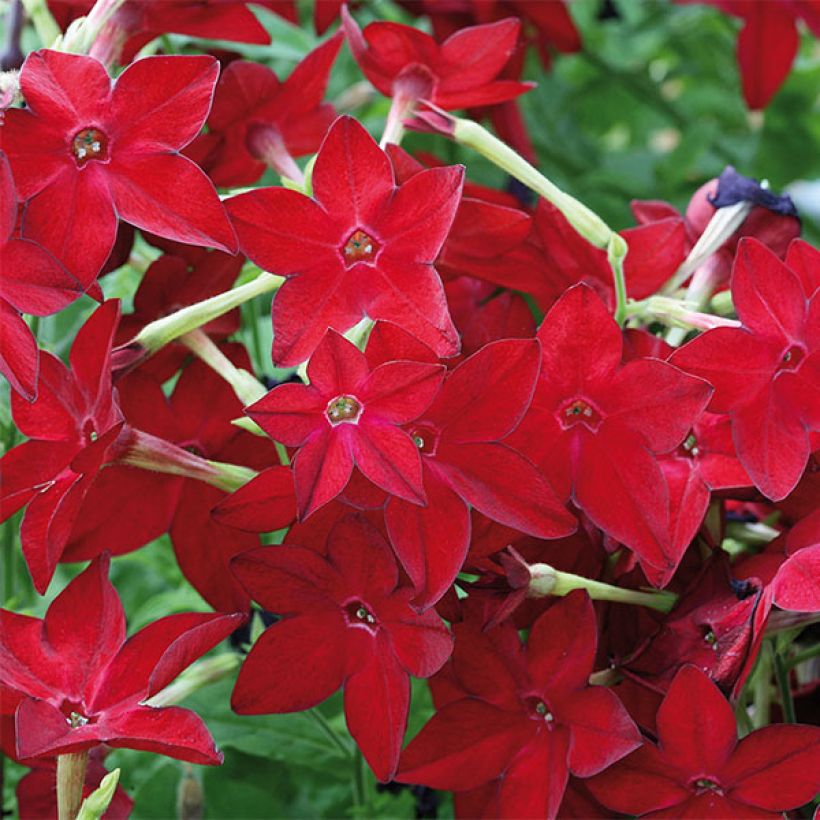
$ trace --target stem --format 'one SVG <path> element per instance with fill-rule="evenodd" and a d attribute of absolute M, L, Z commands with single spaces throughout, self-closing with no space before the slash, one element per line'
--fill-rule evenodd
<path fill-rule="evenodd" d="M 48 8 L 46 0 L 23 0 L 23 4 L 29 17 L 35 28 L 41 43 L 45 47 L 52 47 L 61 36 L 61 31 Z"/>
<path fill-rule="evenodd" d="M 611 233 L 607 249 L 608 260 L 613 273 L 613 279 L 616 298 L 616 306 L 614 316 L 615 321 L 622 327 L 626 321 L 627 307 L 627 293 L 623 267 L 624 259 L 628 250 L 627 243 L 618 233 Z"/>
<path fill-rule="evenodd" d="M 253 156 L 273 169 L 282 176 L 292 180 L 303 190 L 305 185 L 305 178 L 303 173 L 292 156 L 288 151 L 281 134 L 277 128 L 271 125 L 261 124 L 250 127 L 247 138 L 248 148 Z"/>
<path fill-rule="evenodd" d="M 740 327 L 741 323 L 736 320 L 701 312 L 693 309 L 694 305 L 687 302 L 669 297 L 656 295 L 640 301 L 631 301 L 627 303 L 626 310 L 627 317 L 639 318 L 645 320 L 658 321 L 673 327 L 681 327 L 687 330 L 696 329 L 705 331 L 717 327 Z"/>
<path fill-rule="evenodd" d="M 186 670 L 172 683 L 146 701 L 145 705 L 158 708 L 179 703 L 201 688 L 229 676 L 235 670 L 239 667 L 241 660 L 240 656 L 233 652 L 224 652 L 221 654 L 199 660 Z"/>
<path fill-rule="evenodd" d="M 67 30 L 60 47 L 62 51 L 80 54 L 92 54 L 109 68 L 120 59 L 122 47 L 125 41 L 125 32 L 114 22 L 113 17 L 124 4 L 126 0 L 97 0 L 88 15 L 72 23 Z"/>
<path fill-rule="evenodd" d="M 775 674 L 780 694 L 781 704 L 783 711 L 785 723 L 796 723 L 794 702 L 792 695 L 789 677 L 789 669 L 783 659 L 776 651 L 771 641 L 769 647 L 773 660 Z"/>
<path fill-rule="evenodd" d="M 351 748 L 343 742 L 337 733 L 318 709 L 314 708 L 304 711 L 306 715 L 313 719 L 317 726 L 339 750 L 345 757 L 349 758 L 353 756 L 353 752 Z"/>
<path fill-rule="evenodd" d="M 364 760 L 361 751 L 356 747 L 352 755 L 353 775 L 354 810 L 357 817 L 366 817 L 365 808 L 366 808 Z"/>
<path fill-rule="evenodd" d="M 379 144 L 383 150 L 389 143 L 400 145 L 405 132 L 404 120 L 412 117 L 417 104 L 417 99 L 396 92 L 392 98 L 384 131 Z"/>
<path fill-rule="evenodd" d="M 262 273 L 254 280 L 231 290 L 186 307 L 146 325 L 127 346 L 142 348 L 149 355 L 170 342 L 228 312 L 259 295 L 276 290 L 284 282 L 284 278 L 268 273 Z"/>
<path fill-rule="evenodd" d="M 719 282 L 719 272 L 716 267 L 716 258 L 713 254 L 695 272 L 683 298 L 688 303 L 692 305 L 695 310 L 702 311 L 708 307 L 710 299 Z M 684 328 L 674 327 L 667 330 L 666 341 L 671 345 L 677 347 L 682 343 L 687 332 Z"/>
<path fill-rule="evenodd" d="M 670 612 L 677 601 L 677 595 L 666 591 L 643 592 L 614 586 L 570 573 L 562 572 L 544 563 L 529 564 L 531 576 L 528 593 L 529 597 L 564 596 L 576 589 L 585 589 L 591 599 L 646 606 L 665 613 Z"/>
<path fill-rule="evenodd" d="M 200 327 L 182 336 L 179 341 L 187 347 L 215 372 L 228 382 L 243 405 L 248 406 L 256 402 L 268 392 L 264 385 L 260 382 L 249 372 L 234 365 L 216 344 Z"/>
<path fill-rule="evenodd" d="M 60 755 L 57 758 L 57 793 L 58 815 L 59 820 L 76 820 L 82 801 L 82 797 L 88 760 L 88 750 L 79 752 Z"/>
<path fill-rule="evenodd" d="M 771 677 L 771 655 L 764 651 L 759 654 L 754 678 L 753 693 L 754 712 L 752 716 L 752 723 L 755 729 L 768 725 L 770 721 L 771 689 L 770 681 Z"/>
<path fill-rule="evenodd" d="M 232 492 L 247 483 L 257 475 L 256 471 L 240 465 L 214 461 L 205 459 L 170 442 L 142 431 L 130 429 L 127 440 L 122 444 L 122 453 L 114 462 L 164 474 L 176 475 L 199 480 L 228 492 Z"/>
<path fill-rule="evenodd" d="M 787 660 L 786 662 L 789 668 L 794 668 L 805 662 L 820 656 L 820 642 L 796 654 Z"/>

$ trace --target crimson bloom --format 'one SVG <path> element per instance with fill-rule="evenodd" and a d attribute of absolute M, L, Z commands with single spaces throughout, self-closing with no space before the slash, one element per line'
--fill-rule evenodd
<path fill-rule="evenodd" d="M 443 682 L 447 700 L 403 752 L 397 780 L 464 792 L 495 780 L 496 817 L 555 817 L 566 789 L 569 773 L 585 778 L 598 773 L 640 745 L 640 734 L 615 694 L 604 687 L 588 686 L 596 651 L 596 622 L 592 604 L 584 592 L 576 592 L 557 602 L 534 623 L 525 650 L 511 624 L 484 632 L 466 623 L 454 626 L 456 641 L 449 681 Z"/>
<path fill-rule="evenodd" d="M 355 465 L 371 481 L 386 492 L 417 504 L 424 503 L 421 460 L 416 444 L 400 426 L 414 420 L 426 410 L 438 391 L 444 378 L 444 366 L 410 361 L 386 363 L 371 370 L 363 353 L 333 330 L 329 330 L 309 361 L 307 372 L 310 385 L 282 384 L 245 411 L 273 438 L 299 450 L 294 460 L 295 484 L 300 515 L 303 519 L 345 490 Z"/>
<path fill-rule="evenodd" d="M 39 352 L 35 338 L 20 313 L 42 316 L 57 312 L 72 302 L 82 293 L 82 286 L 51 253 L 34 242 L 14 236 L 18 215 L 18 202 L 9 164 L 4 154 L 0 151 L 0 273 L 0 319 L 3 329 L 0 335 L 0 370 L 15 390 L 30 401 L 36 397 L 39 366 Z"/>
<path fill-rule="evenodd" d="M 108 579 L 109 557 L 101 556 L 71 582 L 53 602 L 42 620 L 0 609 L 3 627 L 0 633 L 0 702 L 5 715 L 16 710 L 17 757 L 24 759 L 78 752 L 106 742 L 109 746 L 146 750 L 201 764 L 219 764 L 223 760 L 202 720 L 193 712 L 178 707 L 154 708 L 144 702 L 167 686 L 187 666 L 226 637 L 243 622 L 245 616 L 190 613 L 168 616 L 145 627 L 126 641 L 124 612 L 118 596 Z"/>
<path fill-rule="evenodd" d="M 208 133 L 199 136 L 185 152 L 199 162 L 217 186 L 245 186 L 255 183 L 268 165 L 297 180 L 301 175 L 292 158 L 315 153 L 335 115 L 334 106 L 322 102 L 331 68 L 341 45 L 342 37 L 338 34 L 308 54 L 293 70 L 287 80 L 281 82 L 272 70 L 261 64 L 240 60 L 230 63 L 221 76 L 215 92 L 213 107 L 208 119 Z"/>
<path fill-rule="evenodd" d="M 131 64 L 113 85 L 102 63 L 90 57 L 42 49 L 29 55 L 21 70 L 20 85 L 29 108 L 8 110 L 2 132 L 3 149 L 7 152 L 19 193 L 28 201 L 23 224 L 24 235 L 37 238 L 87 286 L 94 280 L 114 245 L 118 218 L 150 232 L 179 241 L 236 252 L 236 237 L 212 183 L 194 163 L 177 153 L 199 133 L 209 110 L 218 71 L 217 61 L 207 56 L 150 57 Z"/>
<path fill-rule="evenodd" d="M 343 686 L 347 726 L 378 779 L 388 781 L 395 773 L 407 720 L 410 697 L 409 674 L 427 678 L 440 668 L 451 652 L 452 638 L 442 621 L 432 610 L 420 616 L 408 605 L 413 589 L 399 582 L 397 566 L 384 539 L 362 518 L 353 514 L 336 525 L 329 536 L 326 556 L 303 547 L 281 546 L 258 549 L 233 559 L 233 569 L 252 597 L 269 610 L 286 616 L 262 633 L 242 666 L 232 698 L 232 709 L 241 714 L 292 712 L 312 708 Z"/>
<path fill-rule="evenodd" d="M 403 185 L 396 186 L 390 161 L 361 125 L 349 117 L 340 117 L 332 126 L 318 154 L 312 175 L 313 199 L 295 191 L 282 188 L 259 189 L 234 197 L 226 203 L 245 253 L 264 269 L 288 277 L 273 301 L 273 363 L 284 366 L 298 364 L 314 351 L 329 327 L 344 332 L 365 316 L 393 321 L 412 332 L 443 357 L 458 353 L 458 337 L 448 312 L 442 286 L 433 262 L 450 228 L 461 193 L 463 167 L 434 168 L 418 174 Z"/>
<path fill-rule="evenodd" d="M 47 352 L 41 353 L 40 377 L 38 398 L 32 404 L 13 393 L 11 400 L 12 416 L 18 428 L 31 439 L 8 451 L 0 461 L 0 473 L 4 476 L 0 498 L 0 520 L 5 520 L 24 506 L 28 505 L 21 527 L 22 550 L 36 589 L 43 595 L 75 524 L 83 499 L 121 430 L 122 418 L 111 384 L 110 354 L 111 342 L 119 315 L 119 303 L 111 299 L 97 309 L 78 332 L 70 353 L 71 371 L 58 358 Z"/>
<path fill-rule="evenodd" d="M 492 519 L 522 532 L 544 538 L 557 538 L 573 532 L 577 523 L 530 460 L 502 440 L 516 428 L 529 407 L 539 368 L 539 344 L 534 340 L 501 340 L 487 345 L 449 373 L 428 411 L 407 427 L 422 456 L 424 490 L 428 505 L 422 507 L 392 495 L 385 508 L 385 520 L 390 540 L 401 563 L 419 591 L 417 605 L 430 606 L 444 594 L 464 564 L 471 536 L 470 506 Z M 387 334 L 382 333 L 368 349 L 368 356 L 373 362 L 379 353 L 388 355 Z"/>
<path fill-rule="evenodd" d="M 621 366 L 623 344 L 621 331 L 595 293 L 584 284 L 569 289 L 548 313 L 538 333 L 542 352 L 541 377 L 528 418 L 515 435 L 516 441 L 530 440 L 538 447 L 539 461 L 561 497 L 570 497 L 599 527 L 634 551 L 650 579 L 663 586 L 670 579 L 682 555 L 671 550 L 669 492 L 655 455 L 669 452 L 682 443 L 707 403 L 711 392 L 708 384 L 657 358 L 639 358 Z"/>
<path fill-rule="evenodd" d="M 724 817 L 780 817 L 784 811 L 798 807 L 812 799 L 820 787 L 820 727 L 800 725 L 770 725 L 751 733 L 738 742 L 735 718 L 730 704 L 706 675 L 694 666 L 685 666 L 675 677 L 657 715 L 658 747 L 648 743 L 586 784 L 596 798 L 611 809 L 630 815 L 683 818 Z"/>
<path fill-rule="evenodd" d="M 820 275 L 818 265 L 806 265 L 799 271 L 790 269 L 791 248 L 785 264 L 757 240 L 747 238 L 740 242 L 732 275 L 732 297 L 742 328 L 721 327 L 707 331 L 675 352 L 669 361 L 689 372 L 708 380 L 716 388 L 708 409 L 730 415 L 733 438 L 739 459 L 756 486 L 769 498 L 780 501 L 797 485 L 812 451 L 809 431 L 820 431 L 820 299 L 816 291 Z M 802 254 L 801 243 L 795 243 L 795 255 Z"/>
<path fill-rule="evenodd" d="M 511 17 L 492 24 L 465 28 L 455 33 L 440 45 L 429 35 L 410 26 L 389 22 L 373 22 L 362 31 L 344 7 L 342 11 L 343 26 L 351 51 L 367 79 L 385 96 L 409 100 L 425 100 L 447 110 L 492 104 L 512 99 L 532 88 L 532 83 L 496 79 L 516 48 L 521 22 Z"/>

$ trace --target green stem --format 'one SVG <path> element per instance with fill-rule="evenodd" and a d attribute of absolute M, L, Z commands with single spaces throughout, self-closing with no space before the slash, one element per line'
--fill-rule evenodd
<path fill-rule="evenodd" d="M 774 647 L 770 641 L 769 649 L 772 654 L 775 674 L 780 694 L 781 704 L 783 711 L 784 719 L 786 723 L 796 723 L 794 702 L 792 696 L 789 675 L 789 669 L 780 654 L 776 652 Z"/>
<path fill-rule="evenodd" d="M 356 816 L 362 818 L 366 817 L 366 808 L 367 802 L 366 798 L 365 781 L 364 759 L 360 750 L 356 747 L 353 753 L 353 784 L 354 808 Z"/>
<path fill-rule="evenodd" d="M 251 300 L 244 305 L 247 309 L 249 322 L 251 330 L 252 346 L 255 362 L 257 372 L 262 373 L 266 372 L 266 359 L 263 348 L 261 334 L 259 328 L 259 321 L 260 317 L 258 303 L 256 300 Z"/>
<path fill-rule="evenodd" d="M 352 749 L 346 744 L 342 740 L 321 712 L 317 708 L 305 710 L 304 714 L 311 718 L 317 726 L 346 758 L 352 757 L 353 753 Z"/>
<path fill-rule="evenodd" d="M 767 651 L 759 652 L 758 660 L 754 675 L 753 688 L 753 696 L 754 712 L 752 718 L 752 723 L 755 729 L 761 728 L 769 724 L 770 720 L 771 694 L 772 696 L 771 679 L 772 668 L 771 663 L 771 656 Z"/>
<path fill-rule="evenodd" d="M 787 666 L 792 669 L 805 662 L 820 656 L 820 643 L 817 644 L 797 653 L 786 660 Z"/>
<path fill-rule="evenodd" d="M 146 701 L 145 705 L 159 708 L 180 703 L 192 694 L 205 686 L 218 681 L 229 676 L 240 666 L 241 658 L 236 652 L 224 652 L 223 653 L 199 660 L 181 674 L 176 680 Z"/>
<path fill-rule="evenodd" d="M 59 820 L 76 820 L 82 801 L 82 796 L 88 760 L 88 750 L 78 752 L 58 755 L 56 779 L 57 783 L 57 803 Z"/>
<path fill-rule="evenodd" d="M 627 317 L 627 295 L 624 271 L 624 261 L 628 248 L 624 239 L 618 233 L 612 233 L 607 248 L 608 260 L 613 273 L 613 280 L 616 299 L 616 305 L 614 317 L 619 326 L 623 326 Z"/>
<path fill-rule="evenodd" d="M 23 0 L 23 4 L 30 19 L 34 26 L 40 40 L 42 46 L 48 48 L 52 47 L 61 35 L 61 31 L 50 11 L 47 4 L 47 0 Z"/>

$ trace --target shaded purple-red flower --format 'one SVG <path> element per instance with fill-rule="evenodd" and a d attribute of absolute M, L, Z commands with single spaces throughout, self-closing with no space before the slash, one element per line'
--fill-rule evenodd
<path fill-rule="evenodd" d="M 111 383 L 110 356 L 112 338 L 119 316 L 119 302 L 108 301 L 95 311 L 78 332 L 71 349 L 70 370 L 55 356 L 47 352 L 41 352 L 38 398 L 31 404 L 14 392 L 11 398 L 12 417 L 19 430 L 31 439 L 6 452 L 0 462 L 3 479 L 0 495 L 0 520 L 5 520 L 27 504 L 20 531 L 23 553 L 36 589 L 43 595 L 73 529 L 83 500 L 100 468 L 110 457 L 110 451 L 122 427 L 122 417 Z"/>
<path fill-rule="evenodd" d="M 43 243 L 86 287 L 93 281 L 114 246 L 118 217 L 135 226 L 178 241 L 236 252 L 236 236 L 211 182 L 197 166 L 178 152 L 199 133 L 209 110 L 218 72 L 218 62 L 207 56 L 165 56 L 144 58 L 129 66 L 113 85 L 102 63 L 90 57 L 40 49 L 27 57 L 19 79 L 28 108 L 7 111 L 1 137 L 20 196 L 28 200 L 23 222 L 23 234 Z"/>
<path fill-rule="evenodd" d="M 461 193 L 463 174 L 462 167 L 434 168 L 418 174 L 403 185 L 396 186 L 390 161 L 361 125 L 349 117 L 340 117 L 332 126 L 318 154 L 312 175 L 313 199 L 295 191 L 282 188 L 263 188 L 231 198 L 227 204 L 244 252 L 264 269 L 288 277 L 273 301 L 273 362 L 283 366 L 301 363 L 314 351 L 329 327 L 343 333 L 365 316 L 393 321 L 419 337 L 441 357 L 458 352 L 458 338 L 448 312 L 442 284 L 432 264 L 450 228 Z"/>
<path fill-rule="evenodd" d="M 246 616 L 191 613 L 173 615 L 153 622 L 126 641 L 124 613 L 118 595 L 108 579 L 109 557 L 103 556 L 91 563 L 51 604 L 43 620 L 0 610 L 3 627 L 0 631 L 0 699 L 3 714 L 16 713 L 17 757 L 24 759 L 81 751 L 105 743 L 111 746 L 146 750 L 201 764 L 219 764 L 222 758 L 202 720 L 191 711 L 177 707 L 155 708 L 144 703 L 174 680 L 181 671 L 239 627 Z"/>
<path fill-rule="evenodd" d="M 630 815 L 678 818 L 731 817 L 780 818 L 784 811 L 798 807 L 811 800 L 820 788 L 820 728 L 806 725 L 771 725 L 755 731 L 738 741 L 735 718 L 731 705 L 706 675 L 694 666 L 685 666 L 675 677 L 657 715 L 658 746 L 648 743 L 586 784 L 598 800 L 611 809 Z"/>
<path fill-rule="evenodd" d="M 18 202 L 9 164 L 4 153 L 0 152 L 0 320 L 2 327 L 0 334 L 0 371 L 8 380 L 14 390 L 29 400 L 36 398 L 39 367 L 39 351 L 36 341 L 21 313 L 43 316 L 59 311 L 81 295 L 83 287 L 52 254 L 36 243 L 15 235 L 18 213 Z"/>
<path fill-rule="evenodd" d="M 455 625 L 456 641 L 452 664 L 441 673 L 453 676 L 445 685 L 446 701 L 402 754 L 398 780 L 458 791 L 472 790 L 493 780 L 500 817 L 555 817 L 562 800 L 570 773 L 585 778 L 598 773 L 640 745 L 640 734 L 615 694 L 607 689 L 588 685 L 596 650 L 596 626 L 594 610 L 585 592 L 576 592 L 552 605 L 534 624 L 525 649 L 510 624 L 484 632 L 467 623 Z"/>
<path fill-rule="evenodd" d="M 329 330 L 309 361 L 307 372 L 309 385 L 289 383 L 278 386 L 246 411 L 273 439 L 299 449 L 293 461 L 295 484 L 300 517 L 304 518 L 340 494 L 348 483 L 355 466 L 372 482 L 386 492 L 416 504 L 425 503 L 420 452 L 410 435 L 400 427 L 417 418 L 427 409 L 441 386 L 445 370 L 443 366 L 410 361 L 388 362 L 371 370 L 363 353 L 333 330 Z"/>
<path fill-rule="evenodd" d="M 741 240 L 732 275 L 732 297 L 742 328 L 718 327 L 697 337 L 672 355 L 671 363 L 707 380 L 716 388 L 708 409 L 730 415 L 733 438 L 739 459 L 756 486 L 769 498 L 780 501 L 798 484 L 811 452 L 810 431 L 820 431 L 820 299 L 815 292 L 820 270 L 816 265 L 807 269 L 808 283 L 756 239 Z"/>
<path fill-rule="evenodd" d="M 409 676 L 428 677 L 437 671 L 451 654 L 452 638 L 441 619 L 432 611 L 420 615 L 411 608 L 412 587 L 402 584 L 390 549 L 378 532 L 359 516 L 350 516 L 338 523 L 329 536 L 326 556 L 312 549 L 290 546 L 265 547 L 234 559 L 232 567 L 253 598 L 268 610 L 286 616 L 266 630 L 253 646 L 240 672 L 232 698 L 232 708 L 240 714 L 292 712 L 312 708 L 343 686 L 347 726 L 378 779 L 387 781 L 395 774 L 411 701 Z"/>

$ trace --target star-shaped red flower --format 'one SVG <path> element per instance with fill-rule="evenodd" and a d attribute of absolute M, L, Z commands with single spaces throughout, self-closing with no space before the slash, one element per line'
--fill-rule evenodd
<path fill-rule="evenodd" d="M 615 694 L 605 688 L 587 685 L 597 649 L 595 613 L 586 594 L 578 591 L 551 606 L 533 625 L 525 651 L 511 625 L 484 632 L 467 623 L 455 625 L 456 643 L 451 669 L 444 669 L 453 677 L 444 683 L 447 701 L 403 752 L 397 780 L 459 791 L 471 790 L 496 779 L 501 817 L 555 817 L 565 791 L 570 771 L 580 778 L 596 774 L 640 745 L 640 734 Z"/>
<path fill-rule="evenodd" d="M 211 181 L 193 162 L 177 153 L 199 133 L 209 110 L 218 72 L 218 62 L 207 56 L 149 57 L 131 64 L 113 85 L 102 63 L 90 57 L 40 49 L 28 56 L 20 74 L 20 86 L 29 108 L 8 110 L 2 132 L 2 148 L 7 152 L 20 196 L 28 200 L 22 232 L 40 241 L 87 286 L 94 280 L 114 245 L 118 218 L 151 232 L 174 240 L 236 252 L 236 237 Z"/>
<path fill-rule="evenodd" d="M 695 666 L 685 666 L 675 677 L 657 715 L 658 746 L 646 744 L 586 784 L 595 797 L 609 808 L 629 815 L 684 818 L 729 817 L 779 818 L 784 811 L 798 807 L 812 799 L 820 787 L 820 728 L 806 725 L 770 725 L 751 733 L 738 742 L 734 712 L 729 703 L 707 676 Z"/>
<path fill-rule="evenodd" d="M 240 672 L 232 698 L 232 708 L 240 714 L 292 712 L 311 708 L 344 686 L 347 726 L 379 780 L 390 780 L 395 773 L 407 720 L 410 698 L 409 674 L 427 678 L 440 668 L 451 652 L 453 638 L 434 611 L 419 615 L 409 605 L 413 587 L 401 583 L 391 550 L 375 529 L 359 516 L 348 516 L 331 531 L 326 555 L 301 547 L 287 546 L 267 547 L 244 554 L 233 561 L 233 570 L 252 596 L 267 609 L 286 616 L 266 630 L 252 648 Z"/>
<path fill-rule="evenodd" d="M 264 269 L 289 278 L 277 293 L 273 306 L 273 363 L 283 366 L 301 363 L 315 350 L 329 326 L 342 333 L 365 316 L 393 321 L 416 335 L 443 357 L 458 353 L 458 338 L 447 309 L 443 288 L 433 264 L 453 220 L 462 190 L 463 167 L 434 168 L 418 174 L 401 186 L 396 186 L 390 161 L 361 125 L 349 117 L 340 117 L 331 128 L 319 152 L 312 175 L 313 198 L 285 188 L 260 189 L 234 197 L 226 204 L 236 227 L 243 252 Z"/>
<path fill-rule="evenodd" d="M 820 431 L 820 297 L 817 292 L 820 269 L 816 263 L 798 269 L 791 269 L 791 248 L 785 264 L 756 239 L 741 239 L 732 275 L 733 300 L 742 328 L 722 327 L 707 331 L 675 352 L 669 361 L 682 369 L 708 380 L 716 388 L 708 409 L 731 416 L 733 438 L 739 459 L 756 486 L 771 500 L 781 500 L 797 485 L 812 451 L 809 432 Z M 793 246 L 802 261 L 802 242 Z"/>
<path fill-rule="evenodd" d="M 202 720 L 191 711 L 177 707 L 155 708 L 143 703 L 170 683 L 182 670 L 240 626 L 246 616 L 190 613 L 172 615 L 151 623 L 126 641 L 124 612 L 116 591 L 108 579 L 108 556 L 102 556 L 90 564 L 51 604 L 43 620 L 0 609 L 0 704 L 5 715 L 16 711 L 17 756 L 24 759 L 80 751 L 105 743 L 111 746 L 147 750 L 196 763 L 217 764 L 223 760 Z"/>

